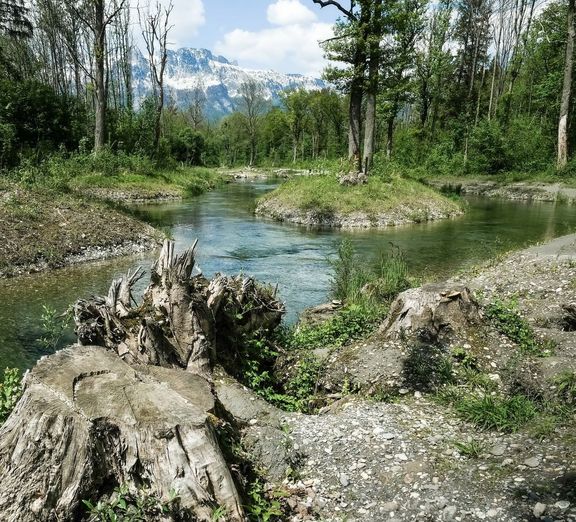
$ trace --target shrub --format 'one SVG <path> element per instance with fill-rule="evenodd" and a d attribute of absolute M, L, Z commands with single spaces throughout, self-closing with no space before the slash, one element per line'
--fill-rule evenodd
<path fill-rule="evenodd" d="M 493 120 L 484 120 L 477 125 L 472 131 L 469 138 L 469 145 L 468 153 L 471 171 L 479 173 L 494 174 L 506 169 L 510 165 L 510 161 L 507 152 L 502 131 L 497 121 Z"/>

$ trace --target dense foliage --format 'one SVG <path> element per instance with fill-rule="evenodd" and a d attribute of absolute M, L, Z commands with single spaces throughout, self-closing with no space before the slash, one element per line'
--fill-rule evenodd
<path fill-rule="evenodd" d="M 101 3 L 108 14 L 115 14 L 105 29 L 110 48 L 115 50 L 108 69 L 105 139 L 109 151 L 150 157 L 155 163 L 215 166 L 297 164 L 305 167 L 313 161 L 338 159 L 346 155 L 351 99 L 355 86 L 364 92 L 366 105 L 377 82 L 375 150 L 400 169 L 422 176 L 442 174 L 492 174 L 512 171 L 553 173 L 565 61 L 567 7 L 563 1 L 551 1 L 538 11 L 529 0 L 522 0 L 511 6 L 504 0 L 425 3 L 420 0 L 397 0 L 383 4 L 365 0 L 339 22 L 336 31 L 340 38 L 325 45 L 327 54 L 343 63 L 345 68 L 326 71 L 336 90 L 285 92 L 280 106 L 274 107 L 264 100 L 262 89 L 252 82 L 242 86 L 236 112 L 216 122 L 207 119 L 206 98 L 199 88 L 191 95 L 189 107 L 176 108 L 167 91 L 161 119 L 161 139 L 157 140 L 158 103 L 154 96 L 135 106 L 129 72 L 130 44 L 126 40 L 126 29 L 131 23 L 127 9 L 115 10 L 115 1 Z M 0 27 L 0 168 L 14 168 L 24 159 L 40 162 L 53 153 L 89 152 L 94 145 L 95 97 L 95 71 L 88 57 L 95 43 L 87 24 L 96 14 L 76 12 L 80 8 L 67 0 L 61 9 L 51 0 L 24 5 L 20 2 L 0 2 L 2 9 L 12 8 L 13 19 Z M 569 163 L 560 173 L 571 175 L 574 167 Z M 575 113 L 571 108 L 569 120 L 573 122 Z M 359 58 L 367 60 L 360 68 Z"/>

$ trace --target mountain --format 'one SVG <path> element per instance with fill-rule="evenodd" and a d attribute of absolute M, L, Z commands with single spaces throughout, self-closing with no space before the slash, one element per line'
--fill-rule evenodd
<path fill-rule="evenodd" d="M 233 112 L 238 105 L 240 85 L 248 79 L 254 79 L 262 85 L 265 97 L 273 105 L 279 104 L 280 94 L 283 90 L 302 88 L 309 90 L 322 89 L 328 85 L 322 80 L 297 74 L 286 74 L 268 70 L 252 70 L 243 68 L 221 56 L 214 55 L 211 51 L 204 49 L 181 48 L 173 51 L 169 49 L 165 74 L 165 84 L 168 97 L 173 99 L 178 107 L 183 108 L 188 106 L 199 88 L 206 96 L 205 114 L 211 120 Z M 133 56 L 132 70 L 136 103 L 140 103 L 152 90 L 148 61 L 140 51 L 136 50 Z"/>

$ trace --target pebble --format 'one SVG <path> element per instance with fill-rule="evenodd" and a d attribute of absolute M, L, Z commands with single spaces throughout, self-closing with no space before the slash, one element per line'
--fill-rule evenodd
<path fill-rule="evenodd" d="M 545 513 L 547 506 L 546 504 L 538 502 L 539 503 L 536 503 L 532 510 L 534 517 L 538 517 L 537 518 L 541 516 Z"/>
<path fill-rule="evenodd" d="M 392 512 L 397 511 L 399 507 L 398 503 L 394 501 L 383 503 L 380 509 L 383 512 Z"/>
<path fill-rule="evenodd" d="M 562 510 L 566 510 L 570 506 L 570 502 L 568 501 L 559 501 L 555 503 L 555 506 Z"/>
<path fill-rule="evenodd" d="M 529 467 L 532 468 L 536 468 L 540 466 L 541 460 L 539 457 L 532 457 L 525 460 L 524 459 L 524 464 Z"/>
<path fill-rule="evenodd" d="M 340 482 L 343 487 L 347 487 L 350 483 L 349 477 L 345 474 L 341 474 L 340 477 Z"/>
<path fill-rule="evenodd" d="M 506 446 L 502 444 L 498 444 L 498 445 L 493 446 L 489 451 L 490 454 L 494 456 L 501 456 L 505 453 L 506 449 Z"/>

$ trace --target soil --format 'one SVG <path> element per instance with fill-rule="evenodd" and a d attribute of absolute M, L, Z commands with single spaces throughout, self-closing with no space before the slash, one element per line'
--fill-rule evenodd
<path fill-rule="evenodd" d="M 13 185 L 0 188 L 0 235 L 3 239 L 0 243 L 0 277 L 9 277 L 63 266 L 84 261 L 119 256 L 155 248 L 163 238 L 163 234 L 146 224 L 105 204 L 87 200 L 76 195 L 62 194 L 44 190 L 32 190 Z"/>

